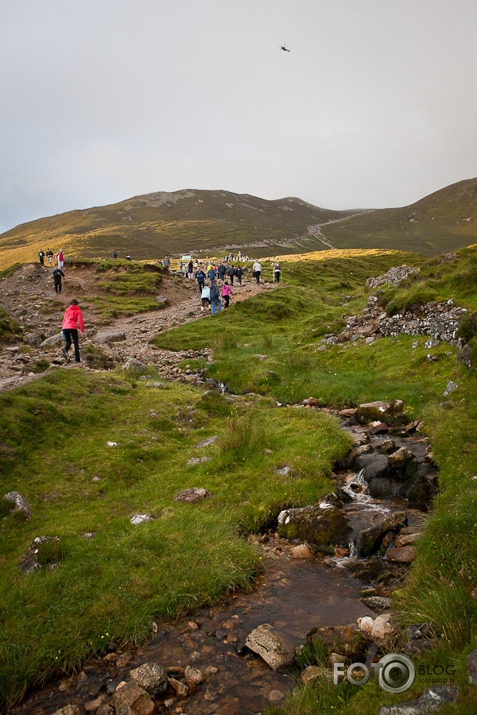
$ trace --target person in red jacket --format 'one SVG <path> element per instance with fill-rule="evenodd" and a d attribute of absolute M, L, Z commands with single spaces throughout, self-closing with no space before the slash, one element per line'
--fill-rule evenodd
<path fill-rule="evenodd" d="M 79 325 L 81 331 L 84 335 L 84 327 L 82 314 L 76 299 L 72 299 L 70 305 L 65 311 L 62 326 L 62 330 L 65 340 L 65 346 L 62 352 L 66 360 L 68 360 L 68 351 L 73 341 L 74 344 L 76 364 L 80 362 L 80 357 L 78 335 L 77 325 Z"/>

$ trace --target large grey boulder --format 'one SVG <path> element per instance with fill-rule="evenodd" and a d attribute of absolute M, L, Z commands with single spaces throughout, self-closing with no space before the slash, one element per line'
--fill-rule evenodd
<path fill-rule="evenodd" d="M 284 510 L 278 515 L 278 529 L 280 536 L 292 540 L 296 539 L 306 542 L 327 553 L 333 553 L 335 547 L 347 547 L 351 530 L 346 517 L 338 508 L 326 502 L 320 505 Z"/>

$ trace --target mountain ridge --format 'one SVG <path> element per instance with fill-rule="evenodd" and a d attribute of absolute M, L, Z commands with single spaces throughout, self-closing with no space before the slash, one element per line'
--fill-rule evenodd
<path fill-rule="evenodd" d="M 432 256 L 477 242 L 477 179 L 468 179 L 441 189 L 407 206 L 387 209 L 352 209 L 339 211 L 316 206 L 296 197 L 269 200 L 251 195 L 220 190 L 184 189 L 173 192 L 160 191 L 132 197 L 114 204 L 75 210 L 38 219 L 21 224 L 0 235 L 1 267 L 36 259 L 38 250 L 63 248 L 73 258 L 109 258 L 114 250 L 124 257 L 127 253 L 138 259 L 157 259 L 166 254 L 177 255 L 188 252 L 206 255 L 240 248 L 252 256 L 293 253 L 346 248 L 375 248 L 408 250 Z"/>

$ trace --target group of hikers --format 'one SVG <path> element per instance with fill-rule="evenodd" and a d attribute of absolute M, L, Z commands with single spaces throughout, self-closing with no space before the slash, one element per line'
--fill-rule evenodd
<path fill-rule="evenodd" d="M 188 279 L 193 279 L 197 281 L 201 302 L 201 314 L 209 306 L 212 315 L 221 310 L 223 299 L 225 308 L 229 308 L 230 300 L 233 295 L 234 278 L 241 287 L 245 267 L 240 266 L 240 260 L 248 260 L 239 252 L 236 263 L 234 255 L 230 253 L 221 263 L 206 261 L 205 271 L 202 260 L 195 260 L 189 259 L 186 264 L 182 259 L 179 264 L 180 269 Z M 76 299 L 72 299 L 69 306 L 65 311 L 62 324 L 62 335 L 64 342 L 64 346 L 62 350 L 63 357 L 68 361 L 70 348 L 73 343 L 76 364 L 80 362 L 78 327 L 84 334 L 84 326 L 82 314 Z M 57 264 L 52 272 L 54 283 L 55 293 L 61 293 L 62 281 L 64 277 L 64 256 L 62 248 L 55 254 L 48 248 L 45 254 L 41 249 L 38 254 L 41 265 L 45 265 L 45 256 L 49 264 L 53 266 L 53 254 Z M 263 268 L 257 259 L 252 266 L 252 274 L 258 286 Z M 281 270 L 279 263 L 274 263 L 273 268 L 273 282 L 280 282 Z M 169 270 L 171 266 L 170 259 L 167 255 L 157 262 Z M 113 258 L 117 258 L 117 252 L 113 250 Z M 131 260 L 129 254 L 126 259 Z M 209 285 L 205 285 L 208 279 Z"/>
<path fill-rule="evenodd" d="M 45 256 L 51 268 L 53 264 L 53 254 L 55 259 L 56 265 L 52 272 L 52 276 L 54 283 L 54 288 L 56 293 L 61 293 L 62 287 L 62 280 L 65 276 L 63 271 L 64 267 L 64 259 L 63 249 L 60 249 L 55 255 L 48 247 L 46 253 L 42 250 L 38 251 L 39 261 L 42 266 L 45 265 Z"/>

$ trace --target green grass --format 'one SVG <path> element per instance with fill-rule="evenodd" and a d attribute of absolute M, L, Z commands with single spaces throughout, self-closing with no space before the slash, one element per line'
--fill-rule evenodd
<path fill-rule="evenodd" d="M 404 281 L 397 287 L 388 286 L 380 302 L 386 306 L 387 312 L 392 313 L 404 310 L 414 304 L 453 299 L 460 305 L 472 310 L 477 310 L 477 247 L 469 247 L 460 251 L 458 260 L 447 261 L 442 263 L 439 257 L 428 260 L 421 266 L 419 274 L 414 274 Z"/>
<path fill-rule="evenodd" d="M 0 342 L 7 342 L 11 340 L 19 339 L 21 337 L 22 331 L 18 323 L 8 315 L 8 314 L 0 305 Z"/>
<path fill-rule="evenodd" d="M 175 383 L 152 389 L 132 376 L 56 371 L 17 391 L 0 396 L 0 463 L 5 491 L 19 489 L 32 503 L 33 519 L 24 524 L 7 520 L 0 522 L 0 618 L 4 638 L 0 644 L 2 694 L 10 702 L 18 698 L 29 684 L 41 682 L 54 672 L 71 669 L 113 637 L 117 642 L 139 641 L 147 635 L 151 619 L 173 616 L 217 600 L 229 589 L 249 587 L 260 568 L 258 556 L 242 535 L 272 523 L 281 508 L 310 503 L 331 489 L 328 475 L 334 459 L 345 454 L 349 444 L 334 419 L 310 410 L 274 406 L 296 402 L 312 395 L 324 406 L 354 405 L 375 399 L 404 399 L 408 416 L 423 419 L 440 472 L 440 492 L 412 568 L 395 597 L 395 611 L 403 626 L 430 619 L 443 634 L 442 643 L 423 661 L 455 666 L 461 697 L 458 709 L 447 707 L 448 712 L 473 712 L 475 693 L 466 683 L 465 656 L 475 647 L 477 602 L 471 592 L 477 580 L 476 424 L 477 370 L 456 362 L 456 349 L 444 343 L 432 349 L 436 361 L 428 361 L 425 339 L 408 336 L 318 349 L 322 335 L 339 331 L 347 315 L 358 313 L 367 302 L 366 277 L 383 273 L 403 257 L 394 255 L 283 265 L 284 285 L 220 313 L 160 334 L 154 341 L 158 346 L 177 350 L 214 347 L 214 362 L 184 361 L 180 366 L 200 369 L 226 384 L 237 396 L 233 398 Z M 402 697 L 387 695 L 373 682 L 361 687 L 320 684 L 319 688 L 299 688 L 283 708 L 271 709 L 275 713 L 378 713 L 381 706 L 419 695 L 429 682 L 424 678 Z M 432 262 L 422 265 L 423 289 L 441 300 L 450 297 L 472 309 L 472 250 L 468 249 L 453 264 L 441 264 L 436 276 Z M 39 535 L 60 536 L 63 554 L 58 568 L 22 576 L 17 563 L 33 538 Z M 214 496 L 194 506 L 172 501 L 178 490 L 192 486 L 205 486 Z M 193 445 L 216 433 L 220 439 L 205 451 L 213 460 L 188 468 L 188 458 L 205 454 Z M 134 528 L 128 520 L 136 512 L 151 514 L 154 520 Z M 411 280 L 392 294 L 402 300 L 416 286 Z M 449 379 L 460 385 L 448 398 L 442 395 Z M 290 465 L 293 480 L 276 473 L 285 464 Z M 96 532 L 94 539 L 84 539 L 84 532 Z M 108 439 L 119 443 L 115 448 L 106 447 Z M 343 306 L 342 294 L 352 298 Z"/>
<path fill-rule="evenodd" d="M 1 396 L 0 463 L 3 491 L 17 490 L 29 499 L 34 517 L 27 523 L 4 519 L 0 533 L 0 619 L 3 637 L 0 646 L 0 692 L 7 701 L 14 701 L 32 684 L 42 682 L 54 672 L 66 671 L 113 639 L 121 643 L 139 641 L 148 635 L 150 620 L 166 618 L 217 600 L 229 589 L 248 588 L 259 568 L 258 554 L 241 535 L 270 522 L 282 507 L 308 503 L 330 490 L 329 473 L 334 459 L 345 454 L 349 443 L 334 420 L 322 415 L 293 410 L 278 410 L 266 400 L 256 399 L 251 406 L 176 384 L 154 389 L 116 374 L 98 375 L 72 371 L 57 371 L 21 389 Z M 38 535 L 59 536 L 63 552 L 58 568 L 25 575 L 18 568 L 29 543 Z M 198 505 L 178 504 L 172 500 L 177 491 L 192 486 L 205 486 L 214 496 Z M 137 526 L 130 525 L 130 518 L 135 512 L 151 514 L 153 521 Z M 219 434 L 219 442 L 206 450 L 193 447 L 210 434 Z M 214 460 L 196 467 L 187 466 L 188 458 L 208 453 Z M 275 471 L 285 463 L 293 465 L 293 484 Z M 86 532 L 94 532 L 94 539 L 83 538 Z M 117 447 L 107 447 L 108 440 L 119 443 Z"/>
<path fill-rule="evenodd" d="M 475 497 L 477 466 L 477 445 L 474 439 L 477 425 L 477 370 L 456 362 L 456 348 L 443 343 L 432 349 L 436 361 L 427 360 L 426 338 L 402 335 L 395 339 L 384 338 L 369 346 L 362 341 L 318 351 L 322 333 L 339 332 L 345 314 L 355 314 L 364 306 L 368 292 L 363 289 L 365 276 L 383 273 L 388 267 L 364 262 L 360 268 L 331 262 L 327 265 L 299 265 L 288 267 L 288 285 L 229 310 L 226 315 L 197 324 L 188 324 L 156 338 L 157 344 L 170 347 L 214 345 L 214 362 L 208 365 L 208 374 L 225 383 L 234 393 L 262 393 L 282 403 L 293 403 L 313 395 L 325 406 L 353 405 L 377 399 L 404 399 L 409 417 L 423 419 L 440 471 L 440 490 L 425 535 L 418 544 L 418 556 L 407 580 L 395 595 L 395 610 L 403 626 L 424 621 L 434 621 L 443 635 L 442 647 L 428 656 L 440 665 L 456 664 L 456 679 L 462 691 L 462 712 L 475 710 L 475 693 L 466 685 L 465 656 L 474 646 L 477 618 L 477 601 L 472 593 L 477 579 L 477 502 Z M 423 263 L 421 276 L 389 291 L 397 305 L 404 305 L 416 288 L 432 300 L 454 299 L 457 304 L 474 308 L 474 269 L 476 248 L 462 250 L 457 261 L 441 264 L 437 259 Z M 406 698 L 387 695 L 373 683 L 359 688 L 330 686 L 321 682 L 318 688 L 299 689 L 284 708 L 269 711 L 289 713 L 326 713 L 331 712 L 378 713 L 380 707 Z M 432 682 L 419 680 L 407 697 L 420 694 Z M 442 395 L 449 379 L 460 386 L 448 399 Z M 342 291 L 354 299 L 343 308 L 338 299 Z M 263 361 L 253 357 L 260 352 L 268 357 Z M 466 328 L 473 334 L 473 317 Z M 474 356 L 476 338 L 470 338 Z"/>

